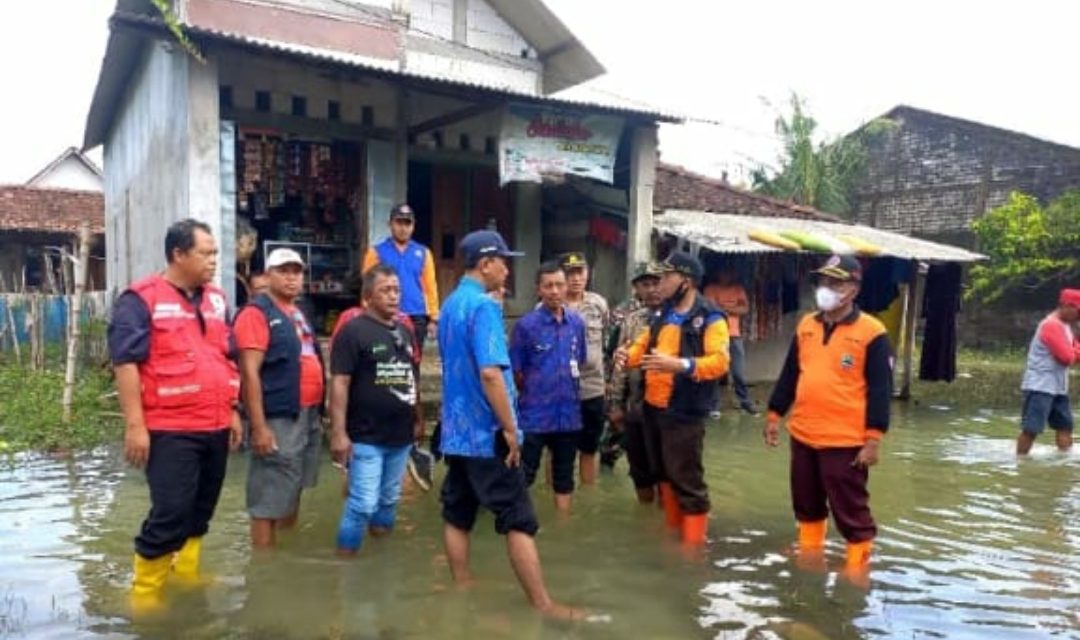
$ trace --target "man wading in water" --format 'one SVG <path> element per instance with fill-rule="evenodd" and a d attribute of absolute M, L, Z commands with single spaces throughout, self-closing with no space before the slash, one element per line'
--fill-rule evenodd
<path fill-rule="evenodd" d="M 443 360 L 443 387 L 441 451 L 446 457 L 448 468 L 442 489 L 445 549 L 454 581 L 464 585 L 472 581 L 469 565 L 470 533 L 481 505 L 495 514 L 495 530 L 506 537 L 507 551 L 515 573 L 532 606 L 548 617 L 579 620 L 584 612 L 555 603 L 547 593 L 534 536 L 539 528 L 520 465 L 520 435 L 514 410 L 515 394 L 501 308 L 488 293 L 501 290 L 509 273 L 507 258 L 524 255 L 510 250 L 497 231 L 473 231 L 463 239 L 460 246 L 466 271 L 455 291 L 444 301 L 438 332 L 439 349 Z"/>
<path fill-rule="evenodd" d="M 1065 289 L 1060 294 L 1058 308 L 1040 323 L 1030 345 L 1021 387 L 1023 392 L 1023 404 L 1020 434 L 1017 441 L 1017 454 L 1028 455 L 1037 436 L 1049 425 L 1055 432 L 1055 440 L 1059 450 L 1066 451 L 1072 447 L 1073 416 L 1068 396 L 1068 368 L 1080 360 L 1080 346 L 1073 329 L 1080 318 L 1080 289 Z"/>

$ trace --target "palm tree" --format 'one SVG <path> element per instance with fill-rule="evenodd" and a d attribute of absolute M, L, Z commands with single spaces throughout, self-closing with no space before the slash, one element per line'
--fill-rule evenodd
<path fill-rule="evenodd" d="M 851 135 L 815 144 L 814 138 L 817 122 L 806 110 L 804 101 L 794 92 L 791 97 L 791 116 L 779 114 L 774 127 L 783 144 L 783 152 L 778 160 L 778 168 L 759 166 L 750 173 L 754 190 L 769 195 L 837 214 L 848 214 L 851 210 L 851 195 L 855 184 L 864 172 L 867 158 L 866 143 L 870 137 L 877 136 L 897 126 L 892 121 L 879 119 L 870 123 Z"/>

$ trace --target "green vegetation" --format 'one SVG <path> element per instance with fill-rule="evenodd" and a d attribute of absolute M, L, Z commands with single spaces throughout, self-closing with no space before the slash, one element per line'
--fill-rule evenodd
<path fill-rule="evenodd" d="M 783 150 L 776 167 L 760 166 L 751 173 L 754 191 L 837 214 L 851 213 L 854 187 L 865 171 L 867 159 L 866 144 L 897 127 L 896 122 L 884 119 L 874 120 L 850 135 L 827 141 L 815 142 L 817 122 L 807 111 L 804 101 L 794 93 L 791 98 L 791 115 L 779 114 L 775 123 L 775 129 L 783 144 Z"/>
<path fill-rule="evenodd" d="M 979 250 L 990 258 L 989 262 L 975 264 L 971 269 L 972 285 L 969 295 L 983 304 L 992 303 L 1011 293 L 1038 290 L 1051 285 L 1060 286 L 1080 278 L 1080 211 L 1080 189 L 1072 189 L 1044 206 L 1035 197 L 1014 191 L 1007 201 L 973 222 L 971 226 L 979 241 Z"/>
<path fill-rule="evenodd" d="M 113 386 L 110 374 L 104 369 L 86 368 L 76 381 L 71 424 L 63 424 L 61 402 L 64 378 L 62 367 L 49 367 L 43 370 L 35 370 L 12 363 L 0 362 L 0 425 L 0 453 L 24 450 L 58 451 L 89 447 L 121 439 L 122 422 L 119 418 L 117 403 L 111 396 Z"/>
<path fill-rule="evenodd" d="M 1011 348 L 975 349 L 960 349 L 957 360 L 957 378 L 953 383 L 930 382 L 919 381 L 917 377 L 918 357 L 914 358 L 916 369 L 912 386 L 912 400 L 917 405 L 941 405 L 974 409 L 983 408 L 1015 408 L 1018 413 L 1022 399 L 1020 384 L 1025 364 L 1026 349 Z"/>

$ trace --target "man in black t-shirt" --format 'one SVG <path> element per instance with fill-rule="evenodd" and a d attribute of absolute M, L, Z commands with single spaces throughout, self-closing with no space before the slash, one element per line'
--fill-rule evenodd
<path fill-rule="evenodd" d="M 331 356 L 331 453 L 335 460 L 348 468 L 349 480 L 348 496 L 339 527 L 337 546 L 340 555 L 352 555 L 357 553 L 369 528 L 373 534 L 388 533 L 393 527 L 410 446 L 422 435 L 418 398 L 419 369 L 412 356 L 417 347 L 414 336 L 397 321 L 401 292 L 398 276 L 390 266 L 378 265 L 364 274 L 363 295 L 366 312 L 348 322 L 333 341 Z"/>

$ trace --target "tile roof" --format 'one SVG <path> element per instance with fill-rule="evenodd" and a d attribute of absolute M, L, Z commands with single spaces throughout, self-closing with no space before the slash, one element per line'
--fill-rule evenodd
<path fill-rule="evenodd" d="M 38 188 L 16 185 L 0 186 L 0 230 L 15 231 L 33 231 L 53 233 L 77 233 L 82 220 L 90 220 L 92 233 L 104 233 L 104 204 L 103 195 L 97 192 Z"/>
<path fill-rule="evenodd" d="M 842 222 L 841 218 L 793 202 L 781 200 L 732 186 L 721 180 L 695 173 L 675 165 L 661 163 L 657 165 L 654 193 L 654 206 L 659 209 L 680 209 L 746 216 L 796 218 L 837 222 Z"/>

